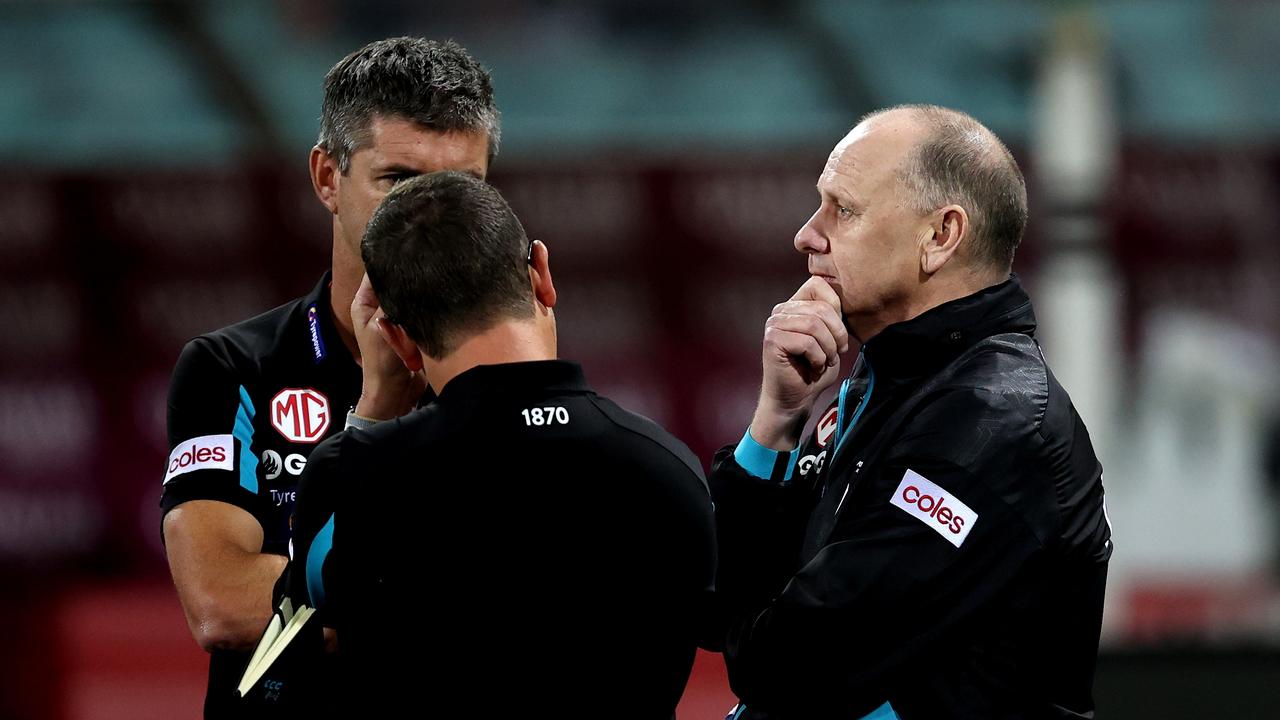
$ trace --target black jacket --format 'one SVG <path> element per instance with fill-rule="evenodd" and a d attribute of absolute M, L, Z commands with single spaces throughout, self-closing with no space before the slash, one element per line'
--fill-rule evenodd
<path fill-rule="evenodd" d="M 1099 464 L 1082 421 L 1050 371 L 1034 338 L 1035 322 L 1029 298 L 1014 279 L 889 327 L 866 344 L 846 388 L 798 450 L 773 457 L 749 439 L 717 453 L 710 482 L 716 507 L 720 555 L 717 589 L 727 629 L 724 649 L 732 687 L 747 707 L 741 718 L 855 719 L 878 708 L 904 718 L 1092 718 L 1091 691 L 1111 544 Z"/>

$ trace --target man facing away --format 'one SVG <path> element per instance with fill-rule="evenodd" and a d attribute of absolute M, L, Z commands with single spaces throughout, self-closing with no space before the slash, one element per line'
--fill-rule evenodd
<path fill-rule="evenodd" d="M 794 238 L 812 276 L 790 300 L 775 307 L 764 333 L 762 391 L 754 417 L 739 445 L 718 452 L 710 481 L 717 510 L 720 563 L 717 585 L 727 623 L 724 647 L 731 685 L 741 700 L 732 718 L 804 719 L 1092 718 L 1092 685 L 1111 542 L 1099 465 L 1083 424 L 1040 352 L 1030 300 L 1009 269 L 1027 219 L 1026 188 L 1015 160 L 993 133 L 966 114 L 934 106 L 906 106 L 870 114 L 834 148 L 817 182 L 821 205 Z M 842 352 L 855 343 L 862 349 L 850 375 L 807 439 L 800 437 L 819 394 L 840 377 Z"/>
<path fill-rule="evenodd" d="M 319 141 L 309 156 L 314 191 L 333 218 L 332 268 L 308 295 L 262 315 L 194 339 L 184 349 L 174 371 L 168 399 L 168 428 L 171 450 L 162 497 L 163 535 L 172 575 L 191 630 L 199 645 L 211 654 L 205 717 L 235 717 L 234 689 L 253 646 L 272 612 L 271 591 L 286 563 L 290 538 L 289 522 L 297 480 L 318 442 L 342 430 L 341 416 L 359 399 L 362 404 L 393 394 L 408 410 L 424 386 L 407 372 L 381 373 L 385 358 L 359 356 L 355 336 L 377 308 L 360 305 L 352 316 L 352 301 L 364 273 L 358 247 L 371 212 L 397 180 L 449 168 L 484 178 L 498 146 L 499 128 L 489 74 L 457 44 L 398 38 L 371 43 L 343 59 L 326 75 Z"/>
<path fill-rule="evenodd" d="M 335 630 L 344 702 L 370 717 L 407 707 L 417 712 L 534 713 L 564 718 L 671 718 L 688 677 L 715 566 L 713 512 L 699 464 L 684 445 L 655 424 L 592 392 L 577 364 L 556 360 L 555 294 L 546 246 L 530 240 L 497 190 L 465 174 L 439 173 L 405 182 L 388 196 L 369 224 L 362 250 L 368 277 L 384 313 L 378 330 L 410 371 L 423 370 L 438 399 L 405 417 L 356 419 L 369 427 L 350 430 L 318 447 L 302 479 L 296 512 L 295 562 L 290 581 L 294 604 L 318 607 L 322 624 Z"/>

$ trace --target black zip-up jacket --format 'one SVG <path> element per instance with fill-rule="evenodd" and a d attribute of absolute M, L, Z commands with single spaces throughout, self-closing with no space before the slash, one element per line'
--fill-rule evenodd
<path fill-rule="evenodd" d="M 743 703 L 735 716 L 745 719 L 853 720 L 875 711 L 875 718 L 1092 718 L 1092 686 L 1111 542 L 1099 464 L 1084 425 L 1050 371 L 1034 337 L 1035 321 L 1029 298 L 1013 278 L 890 327 L 865 344 L 851 377 L 809 437 L 792 453 L 772 453 L 749 439 L 717 453 L 710 478 L 719 540 L 718 596 L 727 627 L 724 651 L 732 687 Z"/>

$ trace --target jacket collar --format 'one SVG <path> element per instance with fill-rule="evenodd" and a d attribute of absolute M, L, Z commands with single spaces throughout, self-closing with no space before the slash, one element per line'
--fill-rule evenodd
<path fill-rule="evenodd" d="M 966 350 L 985 338 L 998 334 L 1017 333 L 1034 336 L 1036 321 L 1030 298 L 1022 288 L 1016 274 L 1005 281 L 970 295 L 937 306 L 909 320 L 891 325 L 863 345 L 863 356 L 880 378 L 909 378 L 932 374 L 940 370 Z"/>

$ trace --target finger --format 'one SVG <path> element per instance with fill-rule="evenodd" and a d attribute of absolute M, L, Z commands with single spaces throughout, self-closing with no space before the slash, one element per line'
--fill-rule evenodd
<path fill-rule="evenodd" d="M 825 322 L 812 313 L 794 314 L 783 313 L 771 316 L 766 326 L 788 332 L 801 334 L 810 336 L 815 340 L 823 352 L 824 364 L 831 365 L 835 363 L 838 358 L 839 350 L 839 344 Z"/>
<path fill-rule="evenodd" d="M 820 277 L 813 276 L 805 282 L 791 298 L 793 300 L 810 300 L 823 302 L 839 312 L 842 303 L 839 296 L 826 280 Z"/>
<path fill-rule="evenodd" d="M 367 274 L 365 274 L 362 279 L 353 299 L 353 307 L 357 306 L 371 308 L 377 308 L 380 304 Z"/>
<path fill-rule="evenodd" d="M 849 351 L 849 334 L 842 314 L 837 307 L 833 307 L 825 302 L 816 302 L 813 307 L 817 315 L 830 332 L 840 353 Z"/>
<path fill-rule="evenodd" d="M 379 309 L 373 321 L 377 330 L 378 334 L 387 345 L 394 347 L 392 334 L 391 321 L 387 319 L 384 313 Z"/>
<path fill-rule="evenodd" d="M 814 337 L 807 334 L 789 331 L 775 327 L 766 331 L 766 341 L 786 359 L 801 359 L 806 362 L 815 374 L 819 374 L 828 367 L 828 357 Z"/>
<path fill-rule="evenodd" d="M 774 313 L 778 315 L 812 315 L 817 317 L 826 327 L 834 339 L 836 346 L 841 353 L 849 351 L 849 334 L 844 322 L 842 314 L 824 302 L 818 301 L 789 301 L 775 306 Z"/>
<path fill-rule="evenodd" d="M 351 305 L 351 312 L 353 323 L 359 328 L 367 327 L 374 318 L 382 315 L 380 303 L 366 274 L 356 292 Z"/>

